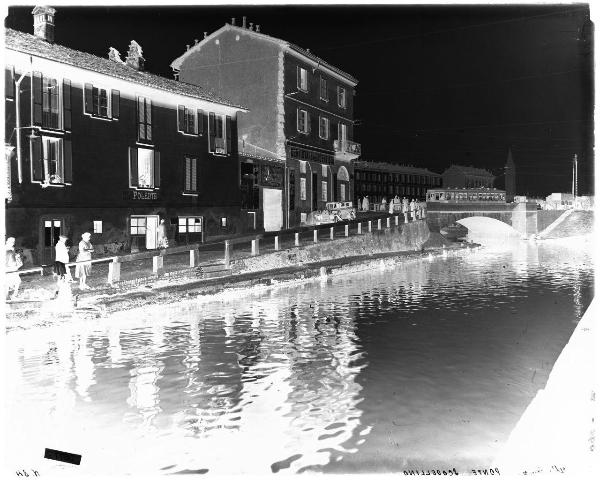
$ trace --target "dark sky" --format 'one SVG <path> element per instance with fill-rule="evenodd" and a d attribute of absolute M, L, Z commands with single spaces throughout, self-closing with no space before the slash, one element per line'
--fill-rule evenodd
<path fill-rule="evenodd" d="M 242 15 L 261 26 L 261 32 L 296 43 L 358 78 L 355 116 L 358 126 L 355 138 L 362 143 L 364 159 L 412 164 L 440 172 L 455 162 L 489 169 L 495 174 L 501 174 L 510 146 L 517 169 L 517 192 L 537 196 L 571 189 L 572 155 L 578 154 L 580 194 L 593 193 L 593 30 L 587 5 L 568 5 L 458 6 L 324 6 L 134 7 L 57 7 L 56 43 L 105 57 L 111 45 L 125 54 L 130 40 L 135 39 L 143 48 L 147 70 L 171 78 L 170 62 L 185 51 L 185 47 L 236 17 L 240 23 Z M 6 26 L 32 33 L 31 7 L 10 8 Z"/>

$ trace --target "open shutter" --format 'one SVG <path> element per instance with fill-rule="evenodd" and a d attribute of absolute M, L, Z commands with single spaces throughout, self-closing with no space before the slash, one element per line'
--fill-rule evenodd
<path fill-rule="evenodd" d="M 197 190 L 197 160 L 198 159 L 195 158 L 191 159 L 191 190 L 194 192 L 198 191 Z"/>
<path fill-rule="evenodd" d="M 297 70 L 297 88 L 301 88 L 302 84 L 301 75 L 301 69 L 298 65 Z"/>
<path fill-rule="evenodd" d="M 32 91 L 33 95 L 33 124 L 37 126 L 41 126 L 42 122 L 42 105 L 43 101 L 42 92 L 42 74 L 39 72 L 33 72 L 32 83 L 33 81 L 33 87 Z"/>
<path fill-rule="evenodd" d="M 118 119 L 120 115 L 120 91 L 118 90 L 112 90 L 111 93 L 111 115 L 113 119 Z"/>
<path fill-rule="evenodd" d="M 152 105 L 151 100 L 147 99 L 146 100 L 146 140 L 151 141 L 152 139 Z"/>
<path fill-rule="evenodd" d="M 92 84 L 88 83 L 86 83 L 84 87 L 84 112 L 88 114 L 92 114 L 93 112 L 93 101 L 92 92 L 93 88 Z"/>
<path fill-rule="evenodd" d="M 231 154 L 231 143 L 232 137 L 231 139 L 232 120 L 230 116 L 226 116 L 226 144 L 227 154 Z"/>
<path fill-rule="evenodd" d="M 154 187 L 159 189 L 160 185 L 160 152 L 158 151 L 154 151 Z"/>
<path fill-rule="evenodd" d="M 43 181 L 43 167 L 42 138 L 39 136 L 30 136 L 30 153 L 32 176 L 32 181 L 41 182 Z"/>
<path fill-rule="evenodd" d="M 199 109 L 198 111 L 197 109 L 197 123 L 198 133 L 196 134 L 203 135 L 204 133 L 204 111 Z"/>
<path fill-rule="evenodd" d="M 10 65 L 5 67 L 5 89 L 6 97 L 10 99 L 14 97 L 15 93 L 14 70 L 13 66 Z"/>
<path fill-rule="evenodd" d="M 178 105 L 177 115 L 178 117 L 178 131 L 183 132 L 185 132 L 185 125 L 184 121 L 185 115 L 185 107 L 181 105 Z"/>
<path fill-rule="evenodd" d="M 311 133 L 311 113 L 307 111 L 306 114 L 306 131 L 307 133 Z"/>
<path fill-rule="evenodd" d="M 138 187 L 138 169 L 137 148 L 135 147 L 129 147 L 129 185 L 132 187 Z"/>
<path fill-rule="evenodd" d="M 63 81 L 63 120 L 64 130 L 71 130 L 71 81 L 65 78 Z"/>
<path fill-rule="evenodd" d="M 64 140 L 63 144 L 64 144 L 63 150 L 64 160 L 64 183 L 72 183 L 72 145 L 71 140 Z"/>
<path fill-rule="evenodd" d="M 209 116 L 209 150 L 212 152 L 216 151 L 215 150 L 215 132 L 216 128 L 215 119 L 215 113 L 210 111 Z"/>

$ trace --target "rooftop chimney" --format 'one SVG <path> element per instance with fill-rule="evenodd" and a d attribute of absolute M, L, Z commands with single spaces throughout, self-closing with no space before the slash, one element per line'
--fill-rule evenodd
<path fill-rule="evenodd" d="M 124 61 L 121 59 L 120 54 L 118 50 L 112 47 L 110 47 L 108 56 L 111 61 L 119 63 L 124 64 Z"/>
<path fill-rule="evenodd" d="M 130 67 L 139 71 L 144 71 L 144 66 L 145 60 L 142 54 L 142 49 L 140 45 L 134 40 L 132 40 L 129 46 L 129 49 L 126 60 L 126 64 Z"/>
<path fill-rule="evenodd" d="M 186 44 L 186 50 L 187 52 L 190 48 L 190 45 L 188 44 Z"/>
<path fill-rule="evenodd" d="M 246 16 L 243 16 L 242 27 L 245 28 L 246 28 Z"/>
<path fill-rule="evenodd" d="M 194 39 L 194 45 L 197 45 L 199 41 L 198 39 Z"/>
<path fill-rule="evenodd" d="M 55 8 L 44 6 L 37 6 L 33 9 L 32 14 L 34 17 L 34 35 L 37 37 L 50 43 L 54 43 L 54 16 L 56 12 Z"/>
<path fill-rule="evenodd" d="M 260 25 L 258 24 L 257 23 L 255 31 L 258 32 L 260 32 Z"/>
<path fill-rule="evenodd" d="M 233 17 L 231 19 L 231 25 L 234 26 L 235 26 L 236 19 L 237 18 Z"/>
<path fill-rule="evenodd" d="M 253 30 L 253 23 L 251 23 L 253 22 L 249 23 L 249 30 Z"/>
<path fill-rule="evenodd" d="M 204 34 L 204 38 L 208 37 L 207 36 L 207 32 L 202 33 Z"/>

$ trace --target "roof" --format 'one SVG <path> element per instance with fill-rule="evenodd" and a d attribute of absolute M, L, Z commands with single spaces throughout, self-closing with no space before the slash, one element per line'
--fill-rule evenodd
<path fill-rule="evenodd" d="M 476 167 L 453 164 L 449 168 L 444 171 L 444 175 L 448 170 L 450 170 L 454 168 L 458 170 L 465 175 L 470 176 L 491 177 L 495 177 L 492 173 L 485 169 L 477 168 Z"/>
<path fill-rule="evenodd" d="M 395 173 L 405 173 L 435 176 L 439 176 L 441 175 L 424 168 L 407 165 L 384 162 L 364 161 L 357 161 L 353 163 L 355 169 L 367 169 Z"/>
<path fill-rule="evenodd" d="M 246 112 L 246 108 L 231 102 L 202 87 L 163 77 L 144 71 L 139 71 L 124 64 L 49 42 L 30 34 L 6 28 L 5 44 L 8 49 L 40 57 L 79 68 L 103 74 L 126 81 L 141 85 L 236 108 Z"/>
<path fill-rule="evenodd" d="M 297 54 L 316 63 L 321 67 L 325 68 L 340 76 L 350 83 L 354 85 L 358 84 L 358 80 L 353 76 L 334 66 L 307 50 L 300 47 L 290 42 L 258 32 L 239 26 L 237 26 L 226 23 L 225 25 L 202 40 L 185 52 L 171 63 L 172 69 L 179 69 L 184 59 L 189 55 L 198 50 L 204 45 L 215 37 L 226 31 L 230 31 L 239 32 L 252 35 L 257 38 L 269 41 L 277 44 L 292 51 Z"/>
<path fill-rule="evenodd" d="M 444 188 L 439 186 L 438 188 L 434 188 L 428 189 L 428 191 L 435 192 L 475 192 L 482 193 L 480 192 L 501 193 L 505 193 L 506 191 L 502 189 L 491 188 L 487 187 L 474 187 L 468 188 L 448 187 Z"/>

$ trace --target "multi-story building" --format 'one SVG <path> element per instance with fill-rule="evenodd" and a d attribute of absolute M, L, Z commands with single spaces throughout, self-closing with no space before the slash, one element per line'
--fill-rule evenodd
<path fill-rule="evenodd" d="M 206 237 L 244 231 L 246 221 L 240 220 L 239 174 L 236 121 L 237 113 L 244 109 L 197 86 L 189 85 L 145 72 L 141 46 L 132 40 L 126 60 L 122 61 L 117 50 L 111 48 L 107 59 L 54 44 L 54 8 L 37 7 L 33 10 L 35 35 L 6 28 L 5 65 L 6 160 L 8 173 L 6 200 L 6 235 L 16 237 L 18 246 L 29 251 L 37 264 L 53 262 L 53 249 L 59 234 L 68 235 L 75 246 L 83 232 L 91 232 L 97 253 L 157 247 L 157 225 L 164 219 L 169 238 L 179 242 L 203 241 Z"/>
<path fill-rule="evenodd" d="M 368 195 L 371 203 L 379 203 L 384 196 L 388 201 L 395 196 L 424 200 L 428 189 L 441 187 L 441 178 L 440 174 L 418 167 L 382 162 L 357 161 L 354 164 L 354 193 L 359 200 Z"/>
<path fill-rule="evenodd" d="M 360 145 L 353 141 L 353 97 L 357 79 L 309 52 L 291 43 L 262 33 L 259 25 L 247 24 L 244 16 L 242 26 L 236 25 L 235 19 L 197 43 L 172 62 L 171 66 L 180 81 L 204 86 L 216 90 L 234 102 L 248 107 L 250 111 L 239 116 L 238 122 L 241 183 L 244 205 L 259 227 L 269 231 L 300 224 L 311 211 L 324 208 L 327 201 L 353 200 L 350 178 L 353 160 L 360 155 Z"/>
<path fill-rule="evenodd" d="M 453 164 L 442 173 L 443 187 L 450 188 L 493 188 L 495 176 L 487 170 L 470 166 L 466 166 Z"/>

